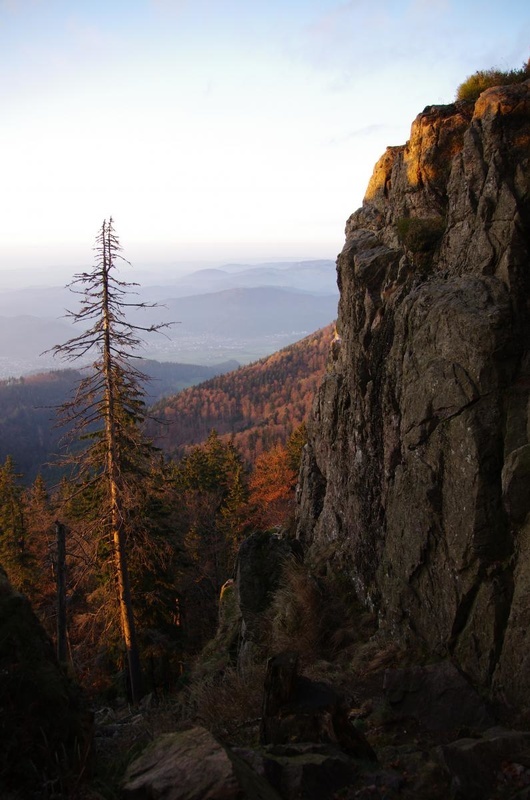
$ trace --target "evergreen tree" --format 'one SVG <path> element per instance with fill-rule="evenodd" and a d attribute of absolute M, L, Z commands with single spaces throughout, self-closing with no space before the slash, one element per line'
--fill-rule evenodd
<path fill-rule="evenodd" d="M 126 260 L 120 255 L 121 247 L 111 219 L 104 221 L 98 234 L 95 247 L 96 259 L 92 271 L 77 274 L 70 285 L 72 291 L 82 296 L 80 308 L 67 314 L 76 323 L 89 324 L 85 332 L 54 348 L 54 353 L 68 360 L 77 360 L 95 352 L 95 359 L 89 372 L 79 383 L 75 397 L 61 407 L 61 422 L 73 425 L 70 439 L 84 444 L 80 452 L 72 451 L 68 458 L 75 466 L 75 481 L 102 487 L 103 501 L 100 517 L 101 536 L 106 538 L 112 552 L 114 577 L 118 595 L 120 625 L 128 663 L 132 700 L 137 701 L 141 694 L 141 672 L 129 574 L 128 537 L 132 525 L 131 514 L 136 508 L 135 497 L 143 479 L 149 472 L 153 449 L 142 433 L 141 425 L 145 418 L 144 385 L 147 377 L 134 366 L 135 351 L 141 344 L 140 332 L 151 332 L 166 326 L 154 325 L 144 327 L 127 321 L 126 314 L 131 308 L 145 308 L 148 304 L 131 302 L 129 289 L 133 284 L 123 282 L 116 277 L 117 262 Z"/>
<path fill-rule="evenodd" d="M 24 515 L 23 490 L 19 483 L 20 476 L 15 472 L 14 461 L 8 455 L 0 470 L 0 562 L 6 571 L 11 582 L 15 588 L 26 593 L 30 592 L 35 578 L 35 560 L 28 546 L 27 532 Z"/>
<path fill-rule="evenodd" d="M 233 575 L 237 548 L 245 533 L 247 516 L 246 509 L 247 492 L 246 475 L 241 456 L 233 445 L 222 441 L 214 429 L 204 444 L 194 448 L 177 464 L 173 466 L 175 493 L 179 503 L 184 546 L 190 565 L 183 583 L 183 616 L 186 624 L 188 640 L 194 646 L 200 646 L 208 635 L 212 634 L 217 621 L 216 610 L 220 590 L 225 581 Z"/>
<path fill-rule="evenodd" d="M 55 613 L 56 599 L 56 577 L 54 572 L 56 543 L 54 520 L 55 516 L 54 511 L 45 482 L 39 473 L 32 486 L 24 492 L 24 517 L 27 533 L 28 547 L 38 566 L 38 572 L 36 579 L 28 593 L 34 609 L 48 631 L 52 632 L 52 619 Z"/>

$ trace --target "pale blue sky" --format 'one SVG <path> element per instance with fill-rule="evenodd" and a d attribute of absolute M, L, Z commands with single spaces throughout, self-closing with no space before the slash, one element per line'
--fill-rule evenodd
<path fill-rule="evenodd" d="M 141 264 L 192 259 L 227 260 L 276 257 L 334 257 L 343 244 L 344 221 L 360 204 L 374 164 L 387 146 L 406 142 L 413 117 L 428 104 L 452 102 L 458 83 L 480 67 L 518 68 L 530 55 L 530 4 L 521 1 L 429 0 L 113 0 L 0 0 L 0 268 L 85 261 L 101 220 L 112 213 L 128 257 Z"/>

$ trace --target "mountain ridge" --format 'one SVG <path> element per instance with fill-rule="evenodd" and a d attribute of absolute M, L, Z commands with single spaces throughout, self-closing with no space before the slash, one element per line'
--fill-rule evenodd
<path fill-rule="evenodd" d="M 207 381 L 161 401 L 153 406 L 152 414 L 161 424 L 161 429 L 148 422 L 148 429 L 156 444 L 173 456 L 181 456 L 190 446 L 203 443 L 214 428 L 220 436 L 228 437 L 248 461 L 252 461 L 261 453 L 278 444 L 284 444 L 295 429 L 307 419 L 319 381 L 325 371 L 335 327 L 331 324 L 263 359 Z"/>

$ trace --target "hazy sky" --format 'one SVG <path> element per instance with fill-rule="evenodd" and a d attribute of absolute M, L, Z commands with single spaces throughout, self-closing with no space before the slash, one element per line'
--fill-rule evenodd
<path fill-rule="evenodd" d="M 374 163 L 387 146 L 406 142 L 413 117 L 428 104 L 452 102 L 457 85 L 477 68 L 518 68 L 530 55 L 530 2 L 524 0 L 139 0 L 0 0 L 0 269 L 31 264 L 46 267 L 67 259 L 86 262 L 101 220 L 112 213 L 128 258 L 141 262 L 280 257 L 335 257 L 342 246 L 345 219 L 360 205 Z"/>

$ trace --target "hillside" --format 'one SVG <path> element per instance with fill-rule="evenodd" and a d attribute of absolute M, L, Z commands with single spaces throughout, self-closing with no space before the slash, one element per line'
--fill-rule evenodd
<path fill-rule="evenodd" d="M 9 454 L 13 457 L 18 471 L 22 473 L 26 482 L 31 482 L 40 471 L 45 476 L 52 477 L 53 471 L 46 465 L 57 451 L 64 431 L 55 427 L 56 414 L 55 409 L 70 397 L 81 376 L 80 371 L 71 369 L 45 372 L 20 378 L 0 381 L 0 464 Z M 151 380 L 146 388 L 148 401 L 154 402 L 166 393 L 173 393 L 218 374 L 224 370 L 233 370 L 239 365 L 233 360 L 214 367 L 145 361 L 141 367 Z"/>
<path fill-rule="evenodd" d="M 334 329 L 333 324 L 328 326 L 264 359 L 186 390 L 171 398 L 167 398 L 153 407 L 153 415 L 162 422 L 162 436 L 152 424 L 149 429 L 157 444 L 167 452 L 179 455 L 187 446 L 203 442 L 214 427 L 220 435 L 229 434 L 246 459 L 251 460 L 278 442 L 284 442 L 292 431 L 308 417 L 316 389 L 324 373 Z"/>
<path fill-rule="evenodd" d="M 178 456 L 189 446 L 204 441 L 214 427 L 220 435 L 229 434 L 249 462 L 276 443 L 285 442 L 289 435 L 308 416 L 316 389 L 324 372 L 334 328 L 329 325 L 310 336 L 250 365 L 238 368 L 237 362 L 229 361 L 215 367 L 161 362 L 146 360 L 141 367 L 152 378 L 147 386 L 147 401 L 153 403 L 152 416 L 163 424 L 148 422 L 148 433 L 164 451 Z M 81 374 L 78 370 L 57 370 L 0 382 L 0 463 L 9 454 L 14 458 L 17 469 L 29 483 L 39 472 L 53 481 L 55 472 L 47 464 L 58 450 L 64 431 L 55 426 L 55 409 L 70 396 Z"/>

